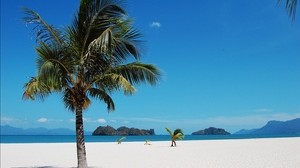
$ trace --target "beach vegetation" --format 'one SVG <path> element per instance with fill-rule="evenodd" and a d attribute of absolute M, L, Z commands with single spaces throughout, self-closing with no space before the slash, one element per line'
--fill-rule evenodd
<path fill-rule="evenodd" d="M 147 139 L 146 141 L 145 139 L 145 144 L 143 145 L 151 145 L 151 140 Z"/>
<path fill-rule="evenodd" d="M 108 112 L 115 110 L 115 105 L 111 95 L 116 91 L 123 91 L 125 95 L 131 95 L 135 93 L 134 85 L 145 83 L 152 85 L 157 84 L 160 77 L 160 72 L 158 68 L 151 64 L 146 64 L 141 62 L 141 46 L 142 42 L 140 32 L 134 28 L 132 20 L 118 1 L 112 0 L 81 0 L 79 8 L 77 12 L 74 16 L 71 24 L 61 29 L 56 28 L 47 22 L 36 12 L 27 8 L 23 8 L 25 15 L 24 20 L 27 25 L 33 25 L 33 30 L 36 34 L 36 44 L 35 48 L 37 56 L 36 65 L 37 70 L 36 76 L 31 78 L 25 85 L 25 90 L 22 98 L 35 100 L 37 98 L 43 99 L 53 93 L 60 93 L 66 108 L 73 112 L 75 116 L 77 154 L 78 168 L 87 168 L 86 150 L 85 147 L 83 117 L 83 111 L 88 108 L 91 104 L 92 99 L 106 103 Z"/>
<path fill-rule="evenodd" d="M 184 138 L 184 135 L 182 130 L 180 129 L 176 129 L 173 133 L 169 128 L 165 128 L 168 133 L 170 134 L 171 140 L 172 144 L 171 142 L 171 147 L 175 147 L 174 146 L 176 147 L 176 140 L 180 140 Z"/>
<path fill-rule="evenodd" d="M 121 142 L 126 139 L 126 137 L 122 137 L 118 139 L 117 138 L 117 143 L 119 144 L 123 143 Z"/>

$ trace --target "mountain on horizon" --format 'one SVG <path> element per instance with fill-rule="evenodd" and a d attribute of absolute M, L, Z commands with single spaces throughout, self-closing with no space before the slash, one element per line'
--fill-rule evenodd
<path fill-rule="evenodd" d="M 41 127 L 37 128 L 30 128 L 26 129 L 18 128 L 7 125 L 1 125 L 1 130 L 0 135 L 75 135 L 75 131 L 70 129 L 64 128 L 49 129 Z M 87 135 L 91 135 L 91 132 L 86 132 Z"/>
<path fill-rule="evenodd" d="M 252 134 L 252 135 L 256 134 L 260 135 L 258 134 L 300 134 L 300 118 L 296 118 L 296 119 L 285 121 L 269 121 L 266 125 L 262 127 L 257 129 L 253 129 L 249 130 L 243 129 L 235 133 L 236 134 Z"/>

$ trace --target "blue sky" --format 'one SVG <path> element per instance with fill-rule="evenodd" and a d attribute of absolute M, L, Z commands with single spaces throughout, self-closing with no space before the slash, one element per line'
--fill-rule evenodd
<path fill-rule="evenodd" d="M 300 117 L 300 20 L 299 11 L 293 24 L 288 17 L 282 5 L 278 5 L 276 0 L 266 0 L 238 1 L 234 0 L 222 1 L 189 0 L 185 1 L 171 0 L 162 1 L 156 0 L 127 0 L 124 5 L 130 16 L 134 19 L 136 27 L 143 33 L 146 44 L 143 50 L 143 62 L 155 64 L 163 71 L 163 77 L 159 84 L 154 87 L 143 85 L 136 87 L 138 91 L 134 96 L 125 96 L 120 93 L 116 93 L 112 95 L 116 105 L 116 111 L 108 114 L 104 103 L 94 101 L 89 109 L 84 112 L 85 130 L 93 131 L 98 126 L 110 125 L 116 127 L 123 126 L 143 128 L 147 129 L 154 128 L 157 134 L 165 134 L 164 128 L 168 127 L 172 129 L 182 128 L 186 134 L 212 126 L 221 127 L 232 133 L 244 128 L 255 128 L 263 126 L 268 120 L 287 120 Z M 70 23 L 80 1 L 40 0 L 7 0 L 1 2 L 1 125 L 8 125 L 24 128 L 38 127 L 75 129 L 74 114 L 65 108 L 60 94 L 53 94 L 44 101 L 22 101 L 23 86 L 36 72 L 35 62 L 36 56 L 34 49 L 36 43 L 31 28 L 22 22 L 23 15 L 20 7 L 27 7 L 36 11 L 49 23 L 61 29 Z"/>

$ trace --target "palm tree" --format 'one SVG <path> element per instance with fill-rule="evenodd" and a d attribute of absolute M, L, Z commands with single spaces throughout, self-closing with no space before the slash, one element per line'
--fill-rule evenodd
<path fill-rule="evenodd" d="M 294 22 L 296 16 L 296 12 L 297 4 L 299 0 L 286 0 L 285 7 L 288 13 L 289 17 L 291 17 Z M 278 3 L 281 3 L 282 1 L 283 0 L 278 0 Z"/>
<path fill-rule="evenodd" d="M 74 17 L 72 24 L 63 29 L 56 29 L 41 18 L 39 14 L 30 9 L 24 8 L 25 17 L 24 22 L 34 24 L 34 29 L 37 34 L 36 38 L 37 42 L 36 50 L 37 56 L 37 72 L 36 76 L 31 78 L 25 85 L 25 90 L 22 98 L 35 100 L 37 98 L 43 99 L 51 93 L 61 93 L 66 108 L 75 113 L 76 119 L 76 138 L 78 167 L 83 168 L 87 167 L 83 121 L 83 116 L 82 112 L 90 105 L 92 98 L 105 102 L 109 112 L 115 109 L 114 103 L 110 95 L 115 91 L 124 91 L 124 95 L 132 95 L 135 91 L 133 85 L 137 84 L 146 83 L 153 85 L 157 84 L 160 76 L 160 71 L 153 65 L 139 62 L 140 58 L 140 33 L 132 27 L 132 22 L 122 7 L 113 0 L 81 0 L 78 11 Z"/>
<path fill-rule="evenodd" d="M 166 130 L 170 135 L 172 143 L 171 142 L 171 147 L 174 147 L 174 144 L 176 148 L 176 140 L 183 139 L 184 137 L 184 135 L 181 129 L 176 129 L 173 133 L 169 128 L 165 128 Z"/>
<path fill-rule="evenodd" d="M 145 144 L 143 145 L 151 145 L 151 140 L 147 139 L 146 141 L 145 139 Z"/>
<path fill-rule="evenodd" d="M 117 143 L 120 144 L 121 144 L 124 139 L 126 139 L 126 137 L 122 137 L 118 139 L 117 138 Z"/>

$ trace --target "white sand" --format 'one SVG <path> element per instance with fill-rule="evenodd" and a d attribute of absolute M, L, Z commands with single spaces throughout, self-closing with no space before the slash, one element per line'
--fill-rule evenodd
<path fill-rule="evenodd" d="M 300 168 L 300 137 L 295 138 L 256 139 L 234 140 L 216 140 L 194 141 L 177 141 L 177 147 L 169 147 L 170 142 L 151 142 L 152 145 L 144 145 L 144 142 L 123 142 L 120 146 L 116 143 L 86 143 L 87 153 L 87 159 L 89 167 L 110 168 Z M 20 168 L 37 167 L 41 168 L 64 167 L 68 168 L 72 167 L 76 167 L 77 163 L 76 154 L 76 147 L 75 143 L 37 143 L 33 144 L 1 144 L 1 168 Z"/>

